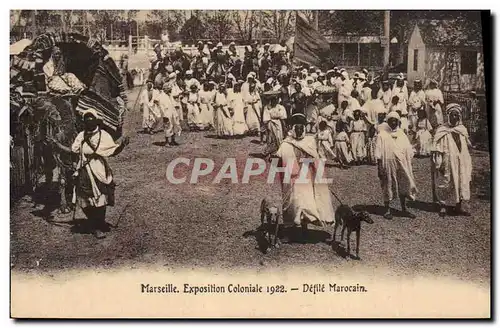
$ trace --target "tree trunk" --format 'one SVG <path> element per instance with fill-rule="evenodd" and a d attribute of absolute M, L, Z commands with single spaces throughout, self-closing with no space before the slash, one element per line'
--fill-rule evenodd
<path fill-rule="evenodd" d="M 398 65 L 402 63 L 404 63 L 405 59 L 404 53 L 405 51 L 404 34 L 404 27 L 401 27 L 399 32 L 398 41 L 398 52 L 397 63 Z"/>
<path fill-rule="evenodd" d="M 67 33 L 67 29 L 66 22 L 64 16 L 64 11 L 62 10 L 61 9 L 60 14 L 61 25 L 63 33 Z"/>

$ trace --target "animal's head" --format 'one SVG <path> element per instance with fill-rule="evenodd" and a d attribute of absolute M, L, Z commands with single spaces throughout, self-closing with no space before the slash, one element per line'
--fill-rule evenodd
<path fill-rule="evenodd" d="M 277 220 L 280 214 L 280 212 L 278 208 L 274 206 L 270 207 L 269 207 L 267 211 L 267 219 L 272 222 Z"/>
<path fill-rule="evenodd" d="M 61 117 L 56 105 L 46 98 L 38 98 L 33 104 L 35 119 L 37 121 L 42 121 L 46 120 L 50 121 L 54 123 L 61 121 Z"/>
<path fill-rule="evenodd" d="M 364 221 L 368 223 L 369 224 L 373 224 L 374 222 L 372 218 L 370 216 L 366 211 L 361 211 L 363 212 L 359 212 L 355 215 L 357 215 L 360 221 Z"/>

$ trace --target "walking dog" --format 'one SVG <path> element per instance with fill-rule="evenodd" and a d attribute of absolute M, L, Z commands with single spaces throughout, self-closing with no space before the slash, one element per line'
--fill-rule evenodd
<path fill-rule="evenodd" d="M 267 199 L 264 198 L 261 203 L 261 226 L 264 230 L 265 236 L 271 246 L 278 247 L 278 236 L 279 224 L 282 216 L 281 211 L 277 206 L 271 206 Z M 271 235 L 271 230 L 274 230 L 274 240 L 272 240 Z"/>
<path fill-rule="evenodd" d="M 359 258 L 360 230 L 361 232 L 361 222 L 364 221 L 372 225 L 374 222 L 370 217 L 368 213 L 364 211 L 360 212 L 356 212 L 352 210 L 349 206 L 342 204 L 337 209 L 335 213 L 335 220 L 333 238 L 333 243 L 335 243 L 336 233 L 338 227 L 342 223 L 341 237 L 341 241 L 343 241 L 344 235 L 345 230 L 347 230 L 347 252 L 350 256 L 350 236 L 353 231 L 356 232 L 356 258 L 360 259 Z"/>

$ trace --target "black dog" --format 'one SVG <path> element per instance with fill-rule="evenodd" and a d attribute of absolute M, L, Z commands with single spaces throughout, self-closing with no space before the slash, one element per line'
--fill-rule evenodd
<path fill-rule="evenodd" d="M 344 233 L 347 228 L 347 252 L 350 256 L 350 236 L 353 231 L 357 232 L 356 233 L 356 258 L 360 259 L 359 258 L 360 230 L 361 232 L 361 221 L 364 221 L 370 224 L 374 223 L 367 212 L 356 212 L 352 210 L 349 206 L 345 205 L 340 205 L 337 209 L 335 213 L 335 221 L 333 237 L 333 242 L 335 242 L 337 228 L 342 223 L 341 240 L 343 242 Z"/>
<path fill-rule="evenodd" d="M 261 203 L 261 227 L 265 227 L 265 237 L 267 237 L 270 246 L 279 247 L 278 242 L 278 233 L 279 225 L 281 217 L 281 213 L 280 209 L 276 206 L 271 206 L 268 201 L 264 198 Z M 271 229 L 274 234 L 274 241 L 271 240 Z"/>

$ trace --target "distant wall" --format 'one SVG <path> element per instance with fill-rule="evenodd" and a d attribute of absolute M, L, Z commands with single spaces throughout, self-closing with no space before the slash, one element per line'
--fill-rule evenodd
<path fill-rule="evenodd" d="M 140 45 L 136 49 L 130 48 L 126 46 L 110 45 L 104 46 L 105 49 L 107 49 L 110 55 L 114 60 L 118 62 L 123 54 L 127 54 L 129 57 L 129 68 L 148 68 L 150 65 L 150 57 L 154 55 L 153 47 L 145 47 L 144 44 Z M 182 47 L 182 50 L 186 53 L 191 55 L 195 54 L 197 50 L 196 46 L 193 45 L 191 46 Z M 239 56 L 242 57 L 244 56 L 245 46 L 236 46 L 236 50 Z M 168 52 L 175 50 L 175 47 L 172 47 L 164 49 Z M 224 46 L 223 49 L 225 51 L 229 49 L 229 46 Z"/>

